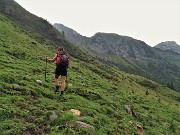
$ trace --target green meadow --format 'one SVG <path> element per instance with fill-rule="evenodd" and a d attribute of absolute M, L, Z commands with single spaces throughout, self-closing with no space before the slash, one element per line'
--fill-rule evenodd
<path fill-rule="evenodd" d="M 126 73 L 114 68 L 101 63 L 88 54 L 81 55 L 85 58 L 71 56 L 70 65 L 68 69 L 67 83 L 64 98 L 60 98 L 58 93 L 54 93 L 55 84 L 54 83 L 54 73 L 55 63 L 48 63 L 46 68 L 45 56 L 53 57 L 56 52 L 57 46 L 45 41 L 41 43 L 39 39 L 32 30 L 30 33 L 15 23 L 0 13 L 0 104 L 0 134 L 3 135 L 33 135 L 37 134 L 64 135 L 74 135 L 78 134 L 87 135 L 137 135 L 137 131 L 130 123 L 134 125 L 140 124 L 146 135 L 176 135 L 180 134 L 180 103 L 180 94 L 143 77 Z M 73 115 L 70 109 L 75 109 L 81 111 L 79 116 Z M 128 114 L 127 105 L 131 111 Z M 37 79 L 43 82 L 38 84 Z M 69 46 L 73 46 L 71 43 Z M 77 49 L 80 53 L 81 51 Z M 46 73 L 46 82 L 45 80 Z"/>

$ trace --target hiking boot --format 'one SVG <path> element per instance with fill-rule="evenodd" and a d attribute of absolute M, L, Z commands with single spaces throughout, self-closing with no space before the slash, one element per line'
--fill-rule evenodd
<path fill-rule="evenodd" d="M 64 93 L 65 92 L 61 91 L 60 97 L 64 97 Z"/>
<path fill-rule="evenodd" d="M 56 86 L 55 88 L 55 92 L 59 92 L 59 86 Z"/>
<path fill-rule="evenodd" d="M 60 97 L 64 97 L 64 94 L 60 94 Z"/>

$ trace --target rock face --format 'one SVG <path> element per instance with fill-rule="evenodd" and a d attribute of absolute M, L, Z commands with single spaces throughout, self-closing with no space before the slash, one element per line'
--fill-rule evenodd
<path fill-rule="evenodd" d="M 151 58 L 155 57 L 155 54 L 152 48 L 145 43 L 145 42 L 131 38 L 132 37 L 121 36 L 117 34 L 109 33 L 97 33 L 92 37 L 90 38 L 87 44 L 91 49 L 91 50 L 96 51 L 102 53 L 106 53 L 118 56 L 120 55 L 126 58 L 133 58 L 137 59 L 147 58 Z"/>
<path fill-rule="evenodd" d="M 120 55 L 124 57 L 133 58 L 144 58 L 149 57 L 147 58 L 155 57 L 155 52 L 154 52 L 152 47 L 148 46 L 145 42 L 131 38 L 132 37 L 123 36 L 117 35 L 119 34 L 109 33 L 97 33 L 93 36 L 88 38 L 88 37 L 83 36 L 78 33 L 70 28 L 67 27 L 62 24 L 55 23 L 54 26 L 56 29 L 63 33 L 67 39 L 68 40 L 72 43 L 81 48 L 85 50 L 90 51 L 101 53 L 105 53 L 115 55 Z"/>

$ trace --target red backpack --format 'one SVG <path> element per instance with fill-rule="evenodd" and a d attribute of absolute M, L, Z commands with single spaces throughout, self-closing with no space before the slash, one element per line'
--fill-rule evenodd
<path fill-rule="evenodd" d="M 69 63 L 69 58 L 66 52 L 64 51 L 58 51 L 57 55 L 56 64 L 58 67 L 62 67 L 67 68 Z"/>

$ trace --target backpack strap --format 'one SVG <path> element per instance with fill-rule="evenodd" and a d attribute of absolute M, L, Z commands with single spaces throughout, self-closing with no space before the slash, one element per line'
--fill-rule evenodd
<path fill-rule="evenodd" d="M 57 53 L 56 64 L 60 63 L 60 58 L 61 60 L 60 54 L 61 56 L 60 52 L 61 53 L 59 50 Z"/>

